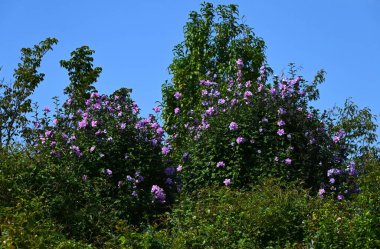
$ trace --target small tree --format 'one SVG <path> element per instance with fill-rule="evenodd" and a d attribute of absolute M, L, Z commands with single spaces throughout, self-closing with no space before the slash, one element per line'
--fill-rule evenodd
<path fill-rule="evenodd" d="M 181 129 L 185 123 L 189 122 L 188 115 L 189 112 L 196 111 L 202 107 L 201 103 L 202 101 L 198 94 L 200 90 L 199 81 L 214 75 L 220 80 L 226 82 L 230 79 L 235 78 L 237 72 L 235 60 L 240 57 L 244 62 L 246 66 L 243 70 L 244 75 L 250 79 L 256 79 L 259 75 L 259 69 L 265 60 L 264 52 L 265 44 L 263 40 L 257 37 L 249 26 L 243 23 L 239 16 L 238 7 L 235 5 L 220 5 L 215 7 L 210 3 L 203 3 L 201 8 L 200 13 L 194 11 L 190 13 L 189 19 L 184 28 L 184 32 L 185 40 L 173 48 L 174 58 L 169 70 L 172 75 L 172 84 L 164 84 L 162 89 L 164 105 L 163 116 L 168 133 L 172 134 L 174 129 L 173 125 L 176 124 L 176 129 Z M 173 111 L 177 106 L 181 111 L 179 115 L 175 115 Z"/>
<path fill-rule="evenodd" d="M 95 51 L 90 49 L 88 46 L 82 46 L 71 53 L 71 59 L 67 61 L 65 60 L 61 60 L 60 63 L 61 66 L 68 70 L 68 74 L 70 79 L 69 85 L 65 88 L 64 93 L 69 95 L 70 107 L 74 110 L 85 107 L 85 100 L 89 98 L 91 92 L 97 90 L 93 85 L 97 80 L 102 70 L 101 66 L 93 68 L 93 59 L 92 55 Z"/>
<path fill-rule="evenodd" d="M 42 58 L 49 50 L 52 50 L 52 46 L 58 42 L 58 40 L 54 38 L 48 38 L 31 48 L 21 48 L 21 60 L 14 72 L 14 80 L 13 84 L 4 84 L 3 81 L 0 85 L 0 91 L 3 91 L 0 95 L 0 149 L 4 146 L 9 147 L 9 146 L 16 136 L 21 135 L 21 132 L 26 130 L 28 120 L 25 115 L 33 110 L 31 106 L 32 101 L 30 97 L 38 85 L 44 78 L 44 73 L 39 73 L 37 70 L 40 66 Z"/>

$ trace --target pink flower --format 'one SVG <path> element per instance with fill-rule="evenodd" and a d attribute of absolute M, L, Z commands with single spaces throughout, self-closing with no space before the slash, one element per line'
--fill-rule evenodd
<path fill-rule="evenodd" d="M 264 86 L 263 84 L 260 84 L 258 88 L 258 92 L 261 92 Z"/>
<path fill-rule="evenodd" d="M 176 92 L 174 95 L 175 99 L 177 99 L 177 100 L 181 98 L 182 96 L 183 95 L 179 92 Z"/>
<path fill-rule="evenodd" d="M 231 180 L 228 178 L 227 178 L 222 182 L 227 186 L 231 184 Z"/>
<path fill-rule="evenodd" d="M 214 111 L 215 113 L 214 107 L 210 107 L 206 110 L 206 114 L 210 116 L 213 115 Z"/>
<path fill-rule="evenodd" d="M 164 129 L 160 127 L 156 130 L 156 132 L 158 135 L 162 135 L 164 133 Z"/>
<path fill-rule="evenodd" d="M 236 64 L 240 66 L 244 66 L 243 60 L 242 59 L 238 59 L 236 62 Z"/>
<path fill-rule="evenodd" d="M 249 97 L 253 96 L 252 92 L 250 91 L 246 91 L 244 94 L 244 99 L 248 99 Z"/>
<path fill-rule="evenodd" d="M 219 161 L 221 162 L 218 162 L 216 166 L 219 168 L 220 167 L 225 167 L 225 163 L 223 161 Z"/>
<path fill-rule="evenodd" d="M 180 112 L 180 108 L 176 107 L 174 110 L 175 115 L 176 114 L 179 114 Z"/>
<path fill-rule="evenodd" d="M 286 158 L 284 161 L 286 165 L 291 165 L 292 161 L 290 158 Z"/>
<path fill-rule="evenodd" d="M 92 128 L 93 127 L 96 127 L 98 123 L 98 121 L 93 120 L 91 123 Z"/>
<path fill-rule="evenodd" d="M 160 112 L 161 108 L 158 106 L 154 107 L 153 109 L 156 113 Z"/>
<path fill-rule="evenodd" d="M 165 155 L 166 155 L 170 153 L 170 148 L 166 146 L 162 147 L 162 154 Z"/>
<path fill-rule="evenodd" d="M 83 128 L 87 126 L 87 121 L 88 120 L 84 119 L 78 123 L 79 128 Z"/>
<path fill-rule="evenodd" d="M 182 171 L 183 170 L 183 166 L 182 165 L 178 165 L 176 169 L 178 172 Z"/>
<path fill-rule="evenodd" d="M 96 148 L 96 146 L 92 146 L 90 149 L 90 152 L 93 152 Z"/>
<path fill-rule="evenodd" d="M 59 119 L 54 119 L 53 122 L 56 126 L 57 125 L 59 121 L 57 120 Z"/>

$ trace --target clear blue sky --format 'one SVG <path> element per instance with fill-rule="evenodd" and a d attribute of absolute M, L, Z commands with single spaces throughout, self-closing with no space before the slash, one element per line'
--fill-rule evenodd
<path fill-rule="evenodd" d="M 63 99 L 63 90 L 69 81 L 65 70 L 59 67 L 59 60 L 68 58 L 71 51 L 80 46 L 87 45 L 96 51 L 94 65 L 103 67 L 103 72 L 96 86 L 101 93 L 110 93 L 121 87 L 133 88 L 133 97 L 142 108 L 142 114 L 146 115 L 161 97 L 161 84 L 170 79 L 167 68 L 172 59 L 172 48 L 183 39 L 183 27 L 191 10 L 199 10 L 201 0 L 118 1 L 70 0 L 61 1 L 45 0 L 0 0 L 0 26 L 1 30 L 0 47 L 0 64 L 3 68 L 0 74 L 6 81 L 12 81 L 12 75 L 20 56 L 19 48 L 31 46 L 48 37 L 57 37 L 60 43 L 46 57 L 41 68 L 46 74 L 45 80 L 39 87 L 34 96 L 41 106 L 52 105 L 51 97 L 57 95 Z M 238 3 L 241 15 L 245 16 L 246 23 L 253 27 L 256 34 L 265 40 L 267 47 L 266 52 L 269 64 L 278 74 L 285 70 L 288 63 L 293 62 L 303 67 L 302 74 L 311 81 L 313 76 L 321 67 L 327 71 L 326 83 L 321 87 L 321 99 L 315 105 L 323 109 L 331 107 L 335 104 L 342 106 L 346 98 L 350 97 L 362 107 L 368 106 L 376 113 L 380 113 L 380 0 L 286 0 L 260 0 L 210 1 L 215 4 Z"/>

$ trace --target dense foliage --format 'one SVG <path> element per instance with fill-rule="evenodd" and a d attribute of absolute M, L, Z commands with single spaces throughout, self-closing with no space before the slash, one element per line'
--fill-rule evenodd
<path fill-rule="evenodd" d="M 187 130 L 183 130 L 183 125 L 189 121 L 188 117 L 188 113 L 202 107 L 202 100 L 198 93 L 200 88 L 199 81 L 215 74 L 218 76 L 221 81 L 226 81 L 235 76 L 237 72 L 235 65 L 236 58 L 240 58 L 245 61 L 246 66 L 243 70 L 244 74 L 251 79 L 258 77 L 260 67 L 263 63 L 265 59 L 264 51 L 265 47 L 264 41 L 255 35 L 252 28 L 245 24 L 239 15 L 238 9 L 236 5 L 220 5 L 215 7 L 210 3 L 203 3 L 199 12 L 194 11 L 189 14 L 189 20 L 184 27 L 184 41 L 177 45 L 173 50 L 174 56 L 173 61 L 169 68 L 172 78 L 171 83 L 164 84 L 162 91 L 164 104 L 163 115 L 167 132 L 171 134 L 174 132 L 172 128 L 173 125 L 177 126 L 176 134 L 180 129 L 185 136 Z M 181 109 L 181 113 L 175 115 L 172 110 L 177 107 Z M 178 95 L 174 96 L 176 92 L 181 92 L 181 97 L 179 100 Z"/>
<path fill-rule="evenodd" d="M 141 118 L 139 106 L 130 97 L 130 89 L 122 88 L 109 95 L 99 93 L 94 85 L 103 69 L 93 66 L 93 50 L 86 46 L 73 50 L 70 59 L 61 61 L 60 65 L 67 69 L 70 82 L 64 90 L 67 98 L 62 105 L 55 96 L 55 108 L 44 107 L 41 114 L 36 102 L 33 119 L 25 115 L 33 111 L 30 96 L 45 75 L 37 71 L 43 56 L 58 40 L 49 38 L 30 49 L 22 49 L 21 62 L 15 71 L 13 84 L 0 84 L 0 219 L 0 248 L 380 248 L 380 162 L 376 140 L 376 118 L 368 108 L 361 109 L 349 100 L 344 107 L 322 112 L 310 104 L 319 98 L 318 85 L 324 81 L 324 70 L 319 71 L 314 80 L 309 82 L 298 75 L 292 63 L 288 75 L 274 76 L 271 69 L 265 64 L 264 42 L 253 34 L 252 29 L 241 23 L 236 5 L 214 7 L 206 2 L 199 13 L 193 11 L 185 28 L 185 41 L 174 48 L 174 59 L 170 67 L 174 83 L 163 85 L 163 106 L 153 107 L 155 113 Z M 159 118 L 161 108 L 164 123 L 160 125 Z"/>

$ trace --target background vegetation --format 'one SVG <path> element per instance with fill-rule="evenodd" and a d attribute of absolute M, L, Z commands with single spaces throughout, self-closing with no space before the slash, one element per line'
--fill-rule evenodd
<path fill-rule="evenodd" d="M 31 100 L 30 96 L 45 76 L 38 71 L 43 56 L 59 41 L 53 38 L 48 38 L 32 48 L 21 49 L 21 61 L 15 70 L 13 82 L 0 84 L 0 236 L 1 248 L 380 248 L 380 165 L 376 133 L 376 118 L 368 108 L 360 109 L 349 99 L 345 106 L 326 111 L 315 109 L 310 103 L 319 97 L 318 87 L 324 80 L 324 70 L 319 71 L 310 82 L 300 76 L 294 65 L 290 63 L 288 75 L 274 76 L 265 59 L 265 42 L 253 33 L 252 29 L 241 22 L 237 6 L 216 6 L 205 2 L 199 12 L 192 12 L 184 30 L 185 41 L 175 47 L 173 63 L 169 67 L 173 83 L 163 85 L 163 104 L 154 108 L 155 113 L 144 117 L 139 116 L 140 109 L 130 96 L 131 89 L 119 89 L 109 96 L 98 92 L 95 85 L 102 69 L 93 65 L 93 50 L 86 46 L 74 50 L 69 60 L 59 62 L 68 71 L 69 83 L 64 90 L 67 98 L 62 103 L 55 97 L 55 108 L 41 108 Z"/>

